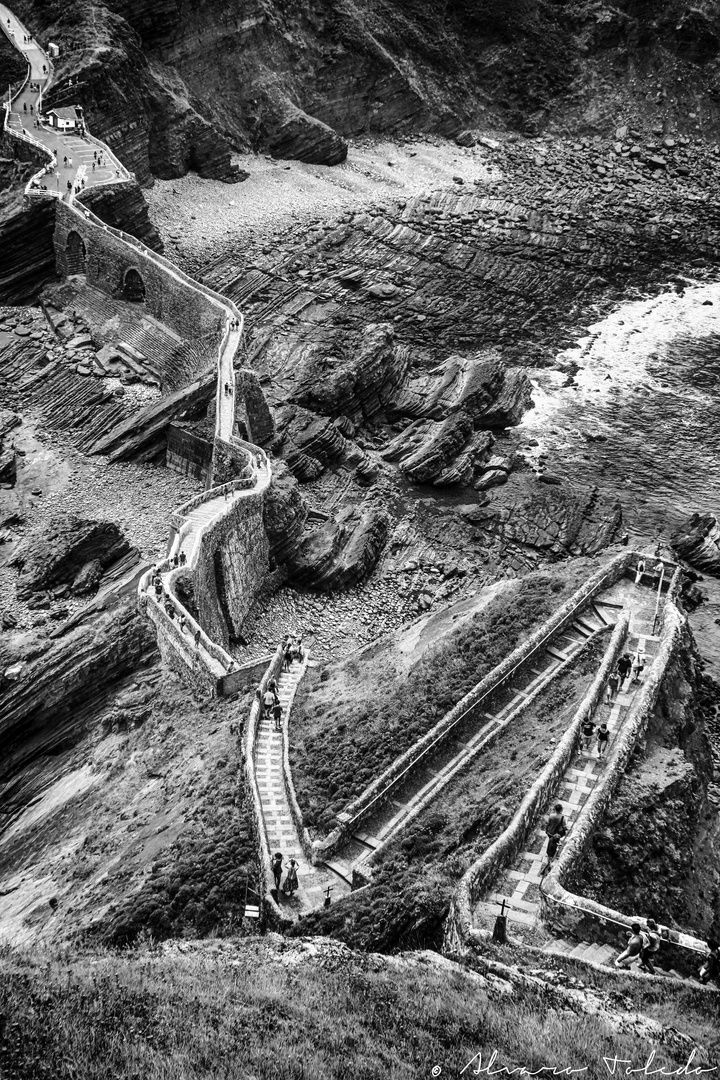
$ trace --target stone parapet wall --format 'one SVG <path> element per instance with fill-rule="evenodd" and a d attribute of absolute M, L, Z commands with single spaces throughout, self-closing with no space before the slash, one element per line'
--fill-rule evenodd
<path fill-rule="evenodd" d="M 58 269 L 66 277 L 70 271 L 67 256 L 67 244 L 70 233 L 78 233 L 85 246 L 85 270 L 87 283 L 113 297 L 123 297 L 125 276 L 130 269 L 136 270 L 142 278 L 145 289 L 144 309 L 186 340 L 194 341 L 197 337 L 221 344 L 226 316 L 222 306 L 217 302 L 210 304 L 202 293 L 177 273 L 169 273 L 160 257 L 140 242 L 104 224 L 88 211 L 58 201 L 54 242 Z"/>
<path fill-rule="evenodd" d="M 635 552 L 624 552 L 600 569 L 562 605 L 531 635 L 458 702 L 430 731 L 398 758 L 338 816 L 338 827 L 323 841 L 314 843 L 315 858 L 321 859 L 337 848 L 351 829 L 357 828 L 363 819 L 389 798 L 395 784 L 422 761 L 426 753 L 437 750 L 449 738 L 457 723 L 478 708 L 487 697 L 501 687 L 519 666 L 525 663 L 552 637 L 573 620 L 581 609 L 602 589 L 610 586 L 620 579 L 638 556 Z"/>
<path fill-rule="evenodd" d="M 183 633 L 175 620 L 170 618 L 159 603 L 148 595 L 144 599 L 143 609 L 155 627 L 158 644 L 163 661 L 186 682 L 191 684 L 194 692 L 200 696 L 216 696 L 222 692 L 222 677 L 219 672 L 214 673 L 195 645 L 192 635 L 192 623 L 188 621 L 189 632 Z"/>
<path fill-rule="evenodd" d="M 592 716 L 601 700 L 606 684 L 627 639 L 629 620 L 627 615 L 623 615 L 616 625 L 595 678 L 566 731 L 545 767 L 528 792 L 507 828 L 466 871 L 457 888 L 444 929 L 446 950 L 462 948 L 479 935 L 472 925 L 472 905 L 526 845 L 527 841 L 550 802 L 576 751 L 582 725 L 588 716 Z"/>

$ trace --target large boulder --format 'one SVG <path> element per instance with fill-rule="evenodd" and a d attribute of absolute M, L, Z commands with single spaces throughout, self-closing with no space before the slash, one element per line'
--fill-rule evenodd
<path fill-rule="evenodd" d="M 694 567 L 716 574 L 720 573 L 720 524 L 714 515 L 695 513 L 671 536 L 671 544 L 677 553 Z"/>
<path fill-rule="evenodd" d="M 270 152 L 275 158 L 291 159 L 313 164 L 336 165 L 345 161 L 348 151 L 348 143 L 329 126 L 291 103 L 287 103 L 277 123 L 267 140 Z"/>
<path fill-rule="evenodd" d="M 384 512 L 375 508 L 346 507 L 334 520 L 330 520 L 319 529 L 306 535 L 288 561 L 290 580 L 325 592 L 344 589 L 365 579 L 376 564 L 388 536 L 388 518 Z"/>

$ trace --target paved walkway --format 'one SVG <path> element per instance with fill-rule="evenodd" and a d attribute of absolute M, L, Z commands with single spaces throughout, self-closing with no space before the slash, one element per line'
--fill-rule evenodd
<path fill-rule="evenodd" d="M 276 731 L 273 720 L 263 716 L 258 726 L 255 747 L 255 771 L 271 856 L 281 851 L 286 867 L 291 856 L 298 861 L 298 891 L 290 898 L 280 891 L 279 902 L 285 914 L 297 919 L 308 911 L 322 906 L 329 885 L 331 901 L 350 891 L 349 885 L 325 868 L 315 867 L 306 860 L 293 820 L 284 784 L 282 767 L 283 739 L 281 732 Z M 288 711 L 295 689 L 305 670 L 304 664 L 294 660 L 289 672 L 282 672 L 278 679 L 278 693 L 283 709 L 283 723 L 288 724 Z"/>

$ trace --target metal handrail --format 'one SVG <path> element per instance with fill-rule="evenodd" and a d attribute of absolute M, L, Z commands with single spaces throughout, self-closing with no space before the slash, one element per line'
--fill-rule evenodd
<path fill-rule="evenodd" d="M 552 902 L 589 916 L 599 921 L 608 922 L 625 929 L 634 921 L 647 923 L 647 917 L 641 916 L 628 916 L 626 921 L 622 921 L 609 914 L 607 915 L 597 912 L 565 899 L 544 893 L 546 901 Z M 661 923 L 657 928 L 660 938 L 668 943 L 695 953 L 705 954 L 707 950 L 705 943 L 682 931 L 675 931 Z M 698 944 L 692 944 L 688 941 L 674 940 L 662 935 L 663 928 L 670 933 L 682 934 L 684 938 Z"/>

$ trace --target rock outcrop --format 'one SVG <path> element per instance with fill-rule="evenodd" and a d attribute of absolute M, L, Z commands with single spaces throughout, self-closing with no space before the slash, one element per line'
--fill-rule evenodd
<path fill-rule="evenodd" d="M 52 591 L 52 596 L 66 595 L 71 592 L 79 596 L 95 590 L 105 569 L 129 552 L 130 546 L 115 523 L 108 521 L 86 521 L 70 515 L 58 515 L 21 544 L 14 554 L 13 562 L 21 571 L 17 588 L 18 596 L 27 598 L 36 593 Z"/>
<path fill-rule="evenodd" d="M 337 591 L 358 583 L 366 578 L 376 564 L 388 535 L 388 519 L 383 511 L 373 508 L 348 507 L 316 531 L 305 535 L 288 561 L 290 581 L 323 591 Z"/>
<path fill-rule="evenodd" d="M 709 514 L 702 515 L 695 513 L 671 536 L 671 545 L 678 554 L 695 568 L 720 575 L 720 524 L 716 516 Z"/>
<path fill-rule="evenodd" d="M 270 557 L 274 564 L 284 563 L 288 561 L 297 547 L 308 517 L 308 509 L 297 481 L 287 466 L 282 463 L 274 463 L 272 481 L 264 497 L 264 524 L 270 545 Z"/>
<path fill-rule="evenodd" d="M 272 132 L 267 139 L 268 148 L 273 156 L 279 158 L 292 159 L 314 164 L 335 165 L 342 163 L 346 159 L 348 150 L 347 142 L 326 124 L 293 105 L 288 103 Z"/>
<path fill-rule="evenodd" d="M 385 513 L 373 507 L 348 507 L 313 530 L 309 522 L 310 513 L 297 480 L 286 465 L 279 463 L 274 468 L 273 479 L 264 499 L 264 526 L 269 539 L 271 560 L 275 566 L 285 565 L 290 582 L 322 591 L 342 590 L 365 579 L 375 566 L 386 541 L 388 533 L 388 519 Z M 312 517 L 316 525 L 319 514 Z"/>
<path fill-rule="evenodd" d="M 289 400 L 315 412 L 334 417 L 347 416 L 356 423 L 376 416 L 395 400 L 408 370 L 409 351 L 397 345 L 393 325 L 386 323 L 369 323 L 357 333 L 339 330 L 329 336 L 304 338 L 297 342 L 293 352 L 294 372 L 294 386 Z"/>
<path fill-rule="evenodd" d="M 389 443 L 382 453 L 384 459 L 398 463 L 399 470 L 415 483 L 443 486 L 459 483 L 468 483 L 488 455 L 494 439 L 489 432 L 475 432 L 472 418 L 467 411 L 461 410 L 441 421 L 417 420 Z"/>
<path fill-rule="evenodd" d="M 157 656 L 157 648 L 151 625 L 131 600 L 105 611 L 88 610 L 67 634 L 57 640 L 39 639 L 28 640 L 28 635 L 18 635 L 18 644 L 6 638 L 0 651 L 0 659 L 6 672 L 10 666 L 16 673 L 12 679 L 4 678 L 0 693 L 0 781 L 7 781 L 16 769 L 38 757 L 72 745 L 83 733 L 86 716 L 110 694 L 115 683 L 143 661 Z"/>
<path fill-rule="evenodd" d="M 597 489 L 574 488 L 560 483 L 536 488 L 530 492 L 526 489 L 519 495 L 516 489 L 503 489 L 503 496 L 484 505 L 461 507 L 465 518 L 475 524 L 488 539 L 499 542 L 502 548 L 532 549 L 558 558 L 570 554 L 595 555 L 618 536 L 622 522 L 622 508 L 618 502 L 609 502 L 600 498 Z M 479 489 L 493 485 L 483 483 L 482 476 Z"/>

